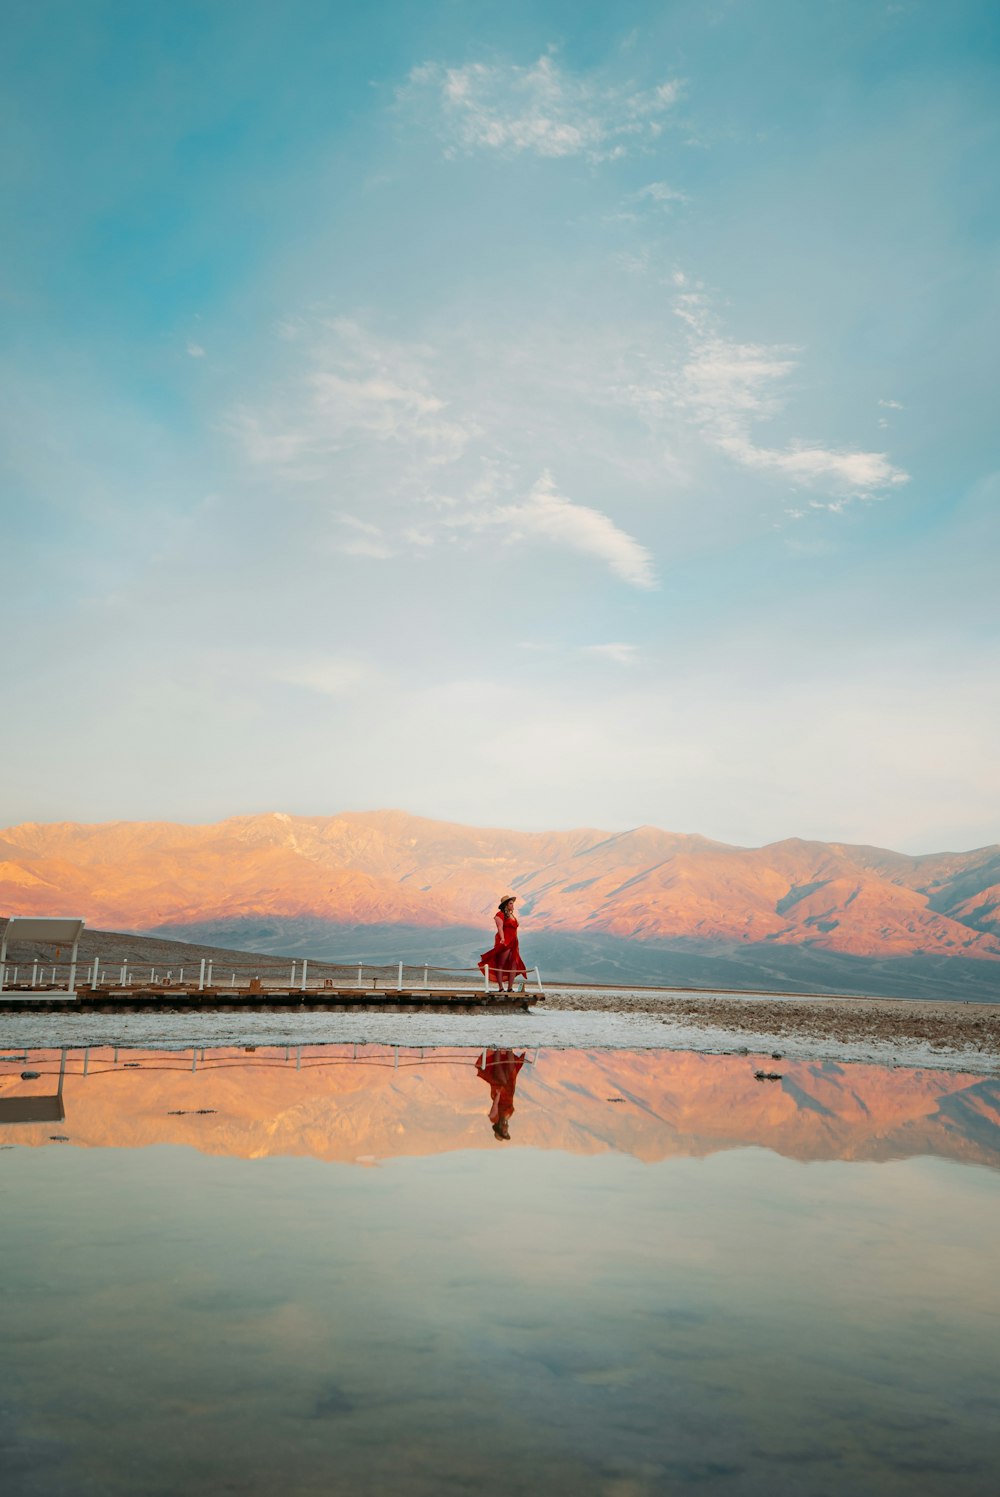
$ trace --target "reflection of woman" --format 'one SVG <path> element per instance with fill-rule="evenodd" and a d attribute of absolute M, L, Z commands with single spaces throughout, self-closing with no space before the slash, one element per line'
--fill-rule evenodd
<path fill-rule="evenodd" d="M 517 1077 L 524 1062 L 524 1054 L 518 1055 L 511 1049 L 488 1050 L 484 1057 L 476 1062 L 477 1075 L 491 1086 L 491 1106 L 489 1117 L 495 1138 L 503 1140 L 510 1140 L 508 1121 L 514 1110 L 514 1096 Z"/>
<path fill-rule="evenodd" d="M 478 965 L 481 971 L 489 971 L 489 976 L 497 981 L 498 991 L 513 991 L 514 977 L 526 975 L 526 969 L 520 954 L 517 935 L 518 923 L 512 912 L 516 896 L 508 895 L 501 900 L 495 916 L 496 932 L 493 949 L 481 955 Z"/>

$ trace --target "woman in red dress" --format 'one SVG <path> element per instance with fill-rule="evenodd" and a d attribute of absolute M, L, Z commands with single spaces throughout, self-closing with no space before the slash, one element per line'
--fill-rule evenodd
<path fill-rule="evenodd" d="M 498 991 L 512 992 L 514 979 L 519 975 L 526 978 L 526 968 L 521 958 L 517 937 L 518 923 L 512 912 L 516 896 L 508 895 L 501 900 L 495 916 L 496 932 L 493 949 L 481 955 L 478 964 L 480 971 L 489 971 L 489 975 L 498 983 Z"/>

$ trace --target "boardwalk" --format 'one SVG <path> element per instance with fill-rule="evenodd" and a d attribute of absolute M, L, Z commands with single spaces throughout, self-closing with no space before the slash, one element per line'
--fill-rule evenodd
<path fill-rule="evenodd" d="M 315 1010 L 352 1008 L 385 1011 L 442 1007 L 456 1011 L 524 1009 L 545 1000 L 538 969 L 520 992 L 497 992 L 476 969 L 450 969 L 425 966 L 316 963 L 295 959 L 290 962 L 230 961 L 224 965 L 204 959 L 191 966 L 165 969 L 127 963 L 103 964 L 96 958 L 71 976 L 66 965 L 33 959 L 17 965 L 7 963 L 0 992 L 0 1012 L 32 1010 L 87 1012 L 146 1011 L 180 1012 L 276 1009 Z"/>

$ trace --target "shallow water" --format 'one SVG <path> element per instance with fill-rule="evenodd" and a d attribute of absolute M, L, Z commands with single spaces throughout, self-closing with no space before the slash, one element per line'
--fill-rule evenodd
<path fill-rule="evenodd" d="M 980 1075 L 689 1053 L 530 1051 L 516 1083 L 509 1142 L 494 1138 L 475 1051 L 319 1046 L 185 1051 L 31 1053 L 28 1061 L 0 1061 L 1 1429 L 5 1494 L 434 1493 L 757 1494 L 995 1494 L 997 1489 L 1000 1173 L 1000 1082 Z M 9 1121 L 36 1108 L 49 1121 Z"/>
<path fill-rule="evenodd" d="M 547 1009 L 542 1005 L 527 1012 L 465 1014 L 421 1011 L 399 1014 L 371 1010 L 351 1012 L 179 1012 L 88 1014 L 29 1012 L 2 1015 L 0 1030 L 4 1050 L 62 1044 L 174 1047 L 231 1045 L 250 1042 L 260 1045 L 334 1043 L 377 1045 L 404 1043 L 415 1046 L 495 1045 L 585 1049 L 638 1049 L 697 1050 L 710 1054 L 727 1054 L 753 1047 L 755 1037 L 651 1012 L 613 1012 Z M 826 1058 L 842 1062 L 873 1060 L 883 1064 L 929 1065 L 938 1068 L 1000 1073 L 996 1054 L 965 1049 L 951 1053 L 915 1039 L 884 1041 L 868 1038 L 845 1040 L 808 1035 L 768 1034 L 763 1022 L 755 1043 L 767 1053 L 776 1048 L 799 1058 Z M 769 1003 L 787 1001 L 780 995 L 759 995 Z"/>

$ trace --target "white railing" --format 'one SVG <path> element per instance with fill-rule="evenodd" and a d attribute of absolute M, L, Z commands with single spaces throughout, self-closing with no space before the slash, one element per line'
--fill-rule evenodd
<path fill-rule="evenodd" d="M 153 964 L 131 960 L 94 959 L 73 964 L 36 958 L 0 964 L 0 994 L 50 993 L 54 996 L 137 995 L 144 992 L 224 995 L 228 989 L 235 996 L 300 993 L 321 996 L 324 991 L 373 993 L 455 991 L 491 991 L 491 972 L 476 965 L 454 967 L 402 963 L 331 962 L 305 958 L 264 962 L 257 958 L 201 958 L 194 962 Z M 513 994 L 543 989 L 537 966 L 528 973 L 513 978 Z M 495 968 L 492 981 L 501 980 Z"/>

